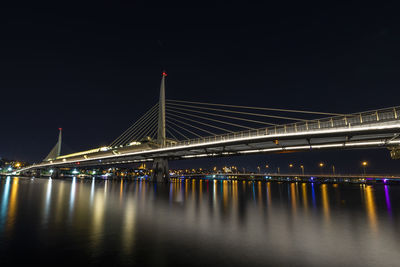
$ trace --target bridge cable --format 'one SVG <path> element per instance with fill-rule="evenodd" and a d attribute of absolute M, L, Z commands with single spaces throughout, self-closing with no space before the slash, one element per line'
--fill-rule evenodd
<path fill-rule="evenodd" d="M 226 115 L 212 113 L 201 111 L 191 110 L 183 108 L 177 107 L 169 107 L 169 109 L 177 109 L 179 110 L 193 112 L 201 114 L 209 115 L 218 117 L 222 117 L 231 119 L 244 121 L 267 125 L 274 126 L 278 126 L 278 124 L 275 124 L 261 121 L 249 119 L 242 118 L 238 117 L 234 117 Z M 192 116 L 194 116 L 191 114 L 186 114 Z"/>
<path fill-rule="evenodd" d="M 174 114 L 169 113 L 169 115 L 173 116 L 174 117 L 178 117 L 178 118 L 194 122 L 200 124 L 210 127 L 215 128 L 221 130 L 225 132 L 229 132 L 233 133 L 233 131 L 216 126 L 211 125 L 207 123 L 202 122 L 193 120 L 194 119 L 187 118 Z M 216 134 L 211 132 L 200 128 L 200 130 L 201 130 L 208 133 L 212 135 L 216 135 Z M 185 124 L 191 126 L 194 128 L 195 128 L 194 126 L 190 124 Z M 180 121 L 180 122 L 184 124 L 184 122 Z"/>
<path fill-rule="evenodd" d="M 255 130 L 255 128 L 245 126 L 233 123 L 227 122 L 226 122 L 219 120 L 209 118 L 196 115 L 192 114 L 185 113 L 171 109 L 168 108 L 166 109 L 172 112 L 188 116 L 190 116 L 202 119 L 216 122 L 230 125 L 235 126 L 239 128 L 244 128 L 250 130 Z M 238 119 L 233 117 L 232 117 L 232 119 Z M 184 109 L 188 111 L 190 110 Z"/>
<path fill-rule="evenodd" d="M 333 113 L 322 112 L 306 111 L 299 110 L 285 109 L 272 108 L 256 107 L 245 106 L 235 105 L 220 104 L 208 103 L 199 102 L 187 101 L 168 99 L 166 99 L 166 101 L 171 102 L 185 103 L 192 104 L 205 105 L 216 106 L 220 106 L 238 108 L 248 109 L 261 110 L 273 111 L 288 112 L 294 113 L 313 114 L 321 115 L 338 116 L 342 116 L 345 114 Z"/>
<path fill-rule="evenodd" d="M 151 108 L 142 116 L 133 124 L 118 137 L 108 146 L 112 147 L 116 145 L 116 143 L 117 143 L 128 134 L 130 134 L 131 130 L 134 130 L 134 126 L 135 127 L 145 119 L 148 115 L 154 111 L 154 108 L 158 107 L 158 103 Z"/>
<path fill-rule="evenodd" d="M 152 113 L 148 115 L 146 119 L 141 122 L 141 123 L 137 125 L 135 129 L 130 132 L 120 143 L 125 144 L 131 140 L 136 138 L 137 140 L 137 135 L 141 133 L 145 127 L 149 125 L 149 123 L 153 122 L 156 116 L 157 109 L 154 109 Z"/>
<path fill-rule="evenodd" d="M 193 131 L 187 129 L 174 123 L 175 122 L 170 121 L 170 119 L 167 119 L 168 122 L 177 127 L 190 133 L 193 135 L 194 135 L 200 138 L 204 138 L 198 134 L 193 132 Z"/>
<path fill-rule="evenodd" d="M 183 122 L 179 120 L 178 120 L 175 118 L 167 117 L 171 120 L 175 122 L 183 124 L 190 127 L 198 130 L 201 131 L 205 132 L 212 135 L 215 135 L 215 133 L 213 133 L 198 127 L 190 124 L 188 123 Z M 202 138 L 204 137 L 198 134 L 195 134 L 198 136 Z"/>
<path fill-rule="evenodd" d="M 171 136 L 172 136 L 173 139 L 177 141 L 179 141 L 173 133 L 166 128 L 166 132 Z"/>
<path fill-rule="evenodd" d="M 147 121 L 149 121 L 149 123 L 140 129 L 139 130 L 136 134 L 136 135 L 131 137 L 127 143 L 134 141 L 140 141 L 141 137 L 142 138 L 152 130 L 156 124 L 157 118 L 159 117 L 155 116 Z"/>
<path fill-rule="evenodd" d="M 155 110 L 153 109 L 159 105 L 157 104 L 150 109 L 141 117 L 132 125 L 122 134 L 115 140 L 110 144 L 111 148 L 113 146 L 120 141 L 120 139 L 124 138 L 128 133 L 129 135 L 131 131 L 135 129 L 133 128 L 137 126 L 137 124 L 141 123 L 142 120 L 146 118 L 149 114 Z"/>
<path fill-rule="evenodd" d="M 125 144 L 134 138 L 139 134 L 141 133 L 144 127 L 149 125 L 149 121 L 150 122 L 154 121 L 157 109 L 156 109 L 154 110 L 153 110 L 152 114 L 148 114 L 147 118 L 144 120 L 138 125 L 126 136 L 121 140 L 120 140 L 118 144 Z"/>
<path fill-rule="evenodd" d="M 171 104 L 175 106 L 180 106 L 192 108 L 202 109 L 204 110 L 217 111 L 229 113 L 233 113 L 247 115 L 263 117 L 273 118 L 289 120 L 296 121 L 308 121 L 308 120 L 296 118 L 282 116 L 270 115 L 265 114 L 261 114 L 246 112 L 229 110 L 219 109 L 203 107 L 196 106 L 192 106 L 180 104 Z"/>
<path fill-rule="evenodd" d="M 183 122 L 179 120 L 178 120 L 175 118 L 167 117 L 174 121 L 179 123 L 184 124 L 188 126 L 196 129 L 207 133 L 213 135 L 217 135 L 214 133 L 209 131 L 198 127 L 190 124 L 188 123 Z M 176 116 L 180 118 L 187 119 L 179 116 L 178 116 Z M 172 114 L 170 115 L 175 116 L 177 115 L 173 115 Z M 197 121 L 191 120 L 195 122 Z"/>
<path fill-rule="evenodd" d="M 184 137 L 186 140 L 190 140 L 190 138 L 189 138 L 185 135 L 181 133 L 181 132 L 174 128 L 171 128 L 171 131 L 173 131 Z M 167 127 L 169 126 L 168 124 Z M 177 140 L 179 140 L 178 138 Z"/>
<path fill-rule="evenodd" d="M 149 135 L 153 141 L 154 139 L 155 141 L 155 138 L 157 134 L 158 127 L 154 127 L 153 132 L 152 131 L 151 135 Z"/>
<path fill-rule="evenodd" d="M 140 136 L 137 137 L 138 142 L 139 141 L 146 137 L 146 136 L 150 136 L 150 134 L 155 130 L 153 129 L 157 128 L 157 123 L 151 122 L 154 123 L 150 125 L 149 123 L 149 126 L 146 128 L 148 128 L 147 132 L 143 132 Z"/>

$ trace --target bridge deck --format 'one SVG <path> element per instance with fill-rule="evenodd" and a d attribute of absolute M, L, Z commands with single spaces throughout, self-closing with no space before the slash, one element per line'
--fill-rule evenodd
<path fill-rule="evenodd" d="M 338 116 L 324 119 L 266 128 L 250 131 L 245 131 L 222 135 L 182 141 L 175 144 L 170 144 L 165 147 L 142 150 L 138 150 L 134 148 L 112 149 L 108 151 L 91 156 L 90 154 L 77 157 L 66 158 L 30 166 L 20 171 L 36 168 L 45 168 L 55 166 L 61 167 L 76 166 L 89 166 L 109 164 L 122 164 L 145 161 L 150 161 L 158 157 L 165 157 L 171 159 L 181 159 L 186 158 L 237 155 L 253 153 L 271 153 L 283 151 L 296 151 L 329 148 L 387 147 L 396 145 L 400 143 L 396 138 L 396 134 L 400 133 L 400 121 L 398 116 L 399 108 L 385 109 L 343 116 Z"/>

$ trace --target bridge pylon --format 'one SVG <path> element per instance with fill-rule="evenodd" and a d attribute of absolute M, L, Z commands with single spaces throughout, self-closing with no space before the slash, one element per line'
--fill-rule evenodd
<path fill-rule="evenodd" d="M 161 147 L 165 147 L 166 143 L 166 133 L 165 110 L 165 80 L 167 75 L 165 71 L 163 71 L 162 74 L 160 89 L 159 104 L 158 121 L 157 142 Z M 151 181 L 156 182 L 169 182 L 169 176 L 168 159 L 163 157 L 159 158 L 155 158 L 153 164 L 152 170 Z"/>
<path fill-rule="evenodd" d="M 55 159 L 60 156 L 61 151 L 62 137 L 62 128 L 59 128 L 59 132 L 58 141 L 51 151 L 50 152 L 43 161 L 49 161 Z"/>

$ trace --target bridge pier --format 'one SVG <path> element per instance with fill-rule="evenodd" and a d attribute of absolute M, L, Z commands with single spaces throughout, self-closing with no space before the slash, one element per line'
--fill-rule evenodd
<path fill-rule="evenodd" d="M 169 175 L 168 160 L 165 158 L 155 158 L 153 163 L 151 179 L 149 179 L 153 182 L 169 182 Z"/>
<path fill-rule="evenodd" d="M 40 178 L 41 176 L 41 169 L 40 168 L 33 171 L 33 176 L 37 178 Z"/>
<path fill-rule="evenodd" d="M 52 172 L 50 177 L 53 179 L 57 178 L 61 178 L 60 177 L 61 172 L 59 168 L 53 168 L 52 170 L 54 171 Z"/>

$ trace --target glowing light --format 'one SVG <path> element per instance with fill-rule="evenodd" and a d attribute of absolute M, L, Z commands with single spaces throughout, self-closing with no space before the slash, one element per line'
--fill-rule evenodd
<path fill-rule="evenodd" d="M 139 145 L 141 145 L 141 142 L 134 141 L 134 142 L 129 143 L 128 146 Z"/>
<path fill-rule="evenodd" d="M 385 198 L 388 211 L 391 216 L 391 206 L 388 187 L 386 184 L 384 187 L 385 194 Z"/>
<path fill-rule="evenodd" d="M 371 228 L 373 231 L 377 231 L 377 217 L 375 200 L 373 187 L 371 186 L 364 187 L 365 204 L 369 220 Z"/>
<path fill-rule="evenodd" d="M 10 188 L 10 178 L 11 177 L 7 176 L 3 192 L 3 196 L 1 204 L 0 213 L 0 221 L 1 225 L 5 222 L 6 218 L 7 211 L 8 205 L 9 196 Z"/>

